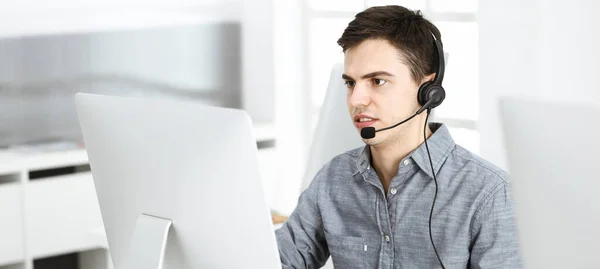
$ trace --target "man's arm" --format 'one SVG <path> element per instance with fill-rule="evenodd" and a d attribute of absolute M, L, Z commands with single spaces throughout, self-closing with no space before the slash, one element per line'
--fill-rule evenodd
<path fill-rule="evenodd" d="M 319 268 L 323 266 L 329 256 L 328 248 L 324 236 L 322 220 L 317 203 L 318 189 L 321 188 L 320 183 L 322 181 L 319 177 L 320 171 L 309 186 L 300 196 L 297 206 L 286 222 L 276 232 L 276 236 L 283 269 L 294 268 Z"/>
<path fill-rule="evenodd" d="M 471 250 L 470 268 L 475 269 L 488 269 L 492 268 L 505 269 L 511 269 L 522 268 L 521 259 L 518 244 L 518 239 L 512 196 L 509 183 L 504 182 L 495 189 L 487 200 L 482 204 L 480 209 L 476 213 L 473 226 L 474 230 L 474 243 Z"/>

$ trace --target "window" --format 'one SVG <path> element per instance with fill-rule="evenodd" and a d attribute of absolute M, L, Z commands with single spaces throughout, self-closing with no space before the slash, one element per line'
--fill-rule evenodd
<path fill-rule="evenodd" d="M 478 0 L 451 0 L 453 1 L 447 0 L 429 0 L 430 4 L 431 10 L 437 12 L 458 12 L 475 13 L 478 9 Z"/>
<path fill-rule="evenodd" d="M 442 105 L 435 110 L 438 117 L 474 120 L 478 119 L 478 70 L 478 28 L 476 22 L 454 22 L 434 21 L 442 34 L 442 39 L 444 47 L 444 51 L 449 54 L 448 61 L 446 65 L 444 80 L 443 85 L 447 92 L 447 96 Z"/>
<path fill-rule="evenodd" d="M 479 152 L 480 147 L 479 140 L 480 142 L 479 133 L 477 130 L 468 128 L 453 127 L 449 126 L 449 132 L 451 133 L 456 144 L 460 145 L 465 148 L 475 153 Z"/>
<path fill-rule="evenodd" d="M 310 21 L 309 30 L 309 64 L 310 80 L 311 104 L 316 108 L 321 106 L 324 99 L 332 65 L 338 62 L 342 62 L 344 56 L 342 52 L 341 47 L 337 44 L 337 40 L 340 36 L 352 18 L 315 18 Z"/>
<path fill-rule="evenodd" d="M 326 92 L 331 67 L 336 63 L 343 62 L 343 54 L 336 42 L 349 22 L 353 19 L 356 13 L 367 7 L 392 4 L 397 4 L 422 11 L 425 17 L 434 22 L 441 31 L 445 52 L 449 54 L 445 72 L 444 84 L 447 94 L 444 104 L 437 108 L 434 114 L 435 120 L 443 122 L 447 125 L 455 141 L 464 147 L 475 153 L 479 153 L 479 134 L 477 129 L 479 92 L 478 79 L 478 25 L 475 18 L 478 7 L 478 0 L 402 0 L 305 0 L 304 24 L 307 30 L 306 51 L 308 55 L 306 79 L 310 88 L 307 92 L 310 107 L 305 110 L 312 112 L 308 126 L 315 126 L 316 120 Z"/>
<path fill-rule="evenodd" d="M 365 6 L 368 7 L 374 6 L 393 5 L 401 5 L 410 9 L 414 9 L 423 10 L 426 8 L 427 1 L 425 0 L 366 0 L 365 2 Z"/>
<path fill-rule="evenodd" d="M 363 9 L 364 5 L 364 0 L 307 0 L 308 8 L 312 10 L 340 11 L 344 11 L 357 12 Z"/>

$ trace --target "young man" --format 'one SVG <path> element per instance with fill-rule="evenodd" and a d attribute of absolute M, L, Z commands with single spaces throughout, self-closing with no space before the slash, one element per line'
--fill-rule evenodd
<path fill-rule="evenodd" d="M 319 171 L 310 185 L 300 196 L 297 207 L 288 220 L 276 233 L 283 268 L 320 268 L 330 256 L 336 268 L 442 268 L 441 263 L 447 268 L 520 268 L 521 264 L 509 185 L 507 173 L 455 144 L 445 126 L 438 123 L 427 123 L 428 109 L 401 125 L 378 133 L 372 138 L 363 138 L 366 146 L 336 156 Z M 356 15 L 338 41 L 345 54 L 344 77 L 347 87 L 347 103 L 351 119 L 359 132 L 365 127 L 373 127 L 377 130 L 394 125 L 408 118 L 421 108 L 417 95 L 421 85 L 435 78 L 439 60 L 434 38 L 441 40 L 439 30 L 419 13 L 399 6 L 372 7 Z M 430 218 L 434 195 L 436 202 Z M 423 143 L 426 135 L 428 144 Z"/>

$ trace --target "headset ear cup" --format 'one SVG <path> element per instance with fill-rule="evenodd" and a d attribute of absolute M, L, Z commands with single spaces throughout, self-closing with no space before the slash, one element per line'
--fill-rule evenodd
<path fill-rule="evenodd" d="M 428 91 L 430 90 L 432 83 L 431 81 L 427 81 L 422 84 L 419 89 L 418 94 L 417 96 L 419 105 L 422 106 L 428 101 Z"/>
<path fill-rule="evenodd" d="M 437 85 L 433 85 L 427 89 L 426 93 L 426 97 L 427 101 L 432 100 L 434 100 L 433 101 L 428 108 L 432 109 L 440 105 L 444 100 L 446 95 L 443 87 Z"/>
<path fill-rule="evenodd" d="M 434 99 L 434 102 L 430 103 L 429 108 L 431 109 L 436 107 L 440 105 L 444 101 L 445 97 L 445 91 L 442 86 L 434 85 L 430 82 L 425 82 L 420 88 L 418 94 L 418 101 L 421 106 L 424 106 L 429 100 Z"/>

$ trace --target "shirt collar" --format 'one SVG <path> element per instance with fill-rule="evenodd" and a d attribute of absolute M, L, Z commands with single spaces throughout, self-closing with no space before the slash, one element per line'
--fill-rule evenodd
<path fill-rule="evenodd" d="M 427 139 L 427 146 L 428 146 L 435 173 L 437 175 L 442 165 L 449 155 L 451 151 L 455 146 L 455 143 L 450 134 L 449 131 L 445 125 L 441 123 L 432 122 L 428 124 L 433 134 Z M 423 143 L 407 156 L 406 159 L 412 158 L 417 165 L 429 176 L 433 179 L 433 176 L 425 143 Z M 361 152 L 357 159 L 356 163 L 359 173 L 362 173 L 369 168 L 371 155 L 370 150 L 370 146 L 366 145 Z"/>
<path fill-rule="evenodd" d="M 449 131 L 445 125 L 441 123 L 430 123 L 429 126 L 433 134 L 427 139 L 427 146 L 428 146 L 435 173 L 437 175 L 442 165 L 450 154 L 451 150 L 455 147 L 455 143 L 450 134 Z M 423 143 L 415 149 L 411 155 L 412 158 L 423 171 L 433 179 L 431 166 L 425 143 Z"/>
<path fill-rule="evenodd" d="M 370 164 L 370 146 L 366 144 L 363 148 L 356 161 L 356 164 L 358 169 L 358 173 L 362 173 L 369 168 Z"/>

